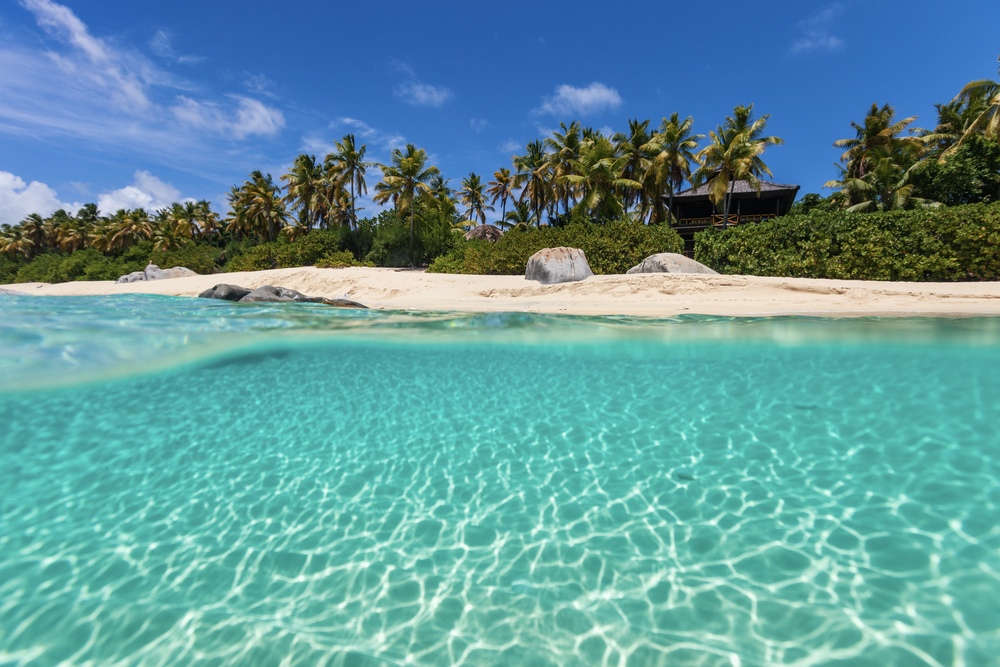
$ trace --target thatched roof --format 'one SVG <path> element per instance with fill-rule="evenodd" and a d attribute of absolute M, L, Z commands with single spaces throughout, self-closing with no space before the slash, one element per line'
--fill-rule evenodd
<path fill-rule="evenodd" d="M 495 242 L 503 236 L 504 232 L 496 226 L 487 224 L 483 224 L 475 227 L 464 235 L 466 240 L 486 240 L 491 242 Z"/>
<path fill-rule="evenodd" d="M 799 185 L 781 184 L 760 180 L 760 195 L 776 194 L 794 197 L 800 187 Z M 674 200 L 704 197 L 708 197 L 710 186 L 706 183 L 698 187 L 675 193 Z M 757 190 L 750 185 L 746 180 L 738 180 L 733 183 L 733 195 L 757 195 Z"/>

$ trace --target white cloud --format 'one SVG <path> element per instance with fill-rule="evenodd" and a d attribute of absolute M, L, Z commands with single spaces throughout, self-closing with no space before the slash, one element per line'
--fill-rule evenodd
<path fill-rule="evenodd" d="M 61 202 L 55 190 L 42 182 L 34 181 L 27 183 L 21 178 L 9 172 L 0 171 L 0 224 L 14 225 L 20 222 L 30 214 L 35 213 L 46 217 L 59 209 L 63 209 L 73 214 L 80 208 L 81 204 Z"/>
<path fill-rule="evenodd" d="M 400 84 L 395 91 L 396 96 L 408 104 L 415 106 L 441 107 L 453 97 L 451 90 L 445 87 L 413 81 Z"/>
<path fill-rule="evenodd" d="M 840 49 L 844 44 L 844 40 L 830 33 L 831 24 L 844 11 L 844 6 L 839 3 L 833 3 L 810 17 L 799 22 L 798 27 L 801 33 L 791 46 L 792 54 L 813 51 L 823 51 L 828 52 Z"/>
<path fill-rule="evenodd" d="M 285 126 L 284 115 L 278 110 L 267 106 L 257 100 L 240 96 L 231 96 L 236 102 L 235 108 L 226 109 L 215 103 L 200 102 L 185 96 L 179 96 L 177 104 L 170 109 L 176 119 L 186 126 L 234 137 L 240 139 L 253 135 L 273 136 Z"/>
<path fill-rule="evenodd" d="M 441 107 L 453 98 L 454 94 L 449 88 L 420 82 L 411 66 L 404 63 L 395 62 L 391 64 L 393 68 L 403 73 L 408 80 L 396 87 L 394 94 L 403 101 L 408 104 L 415 106 Z"/>
<path fill-rule="evenodd" d="M 490 124 L 488 120 L 481 118 L 471 118 L 470 121 L 470 128 L 478 134 L 483 130 L 490 126 Z"/>
<path fill-rule="evenodd" d="M 536 113 L 559 116 L 592 114 L 619 107 L 622 103 L 622 99 L 617 90 L 611 88 L 600 82 L 594 82 L 587 86 L 580 88 L 564 84 L 557 87 L 555 94 L 544 99 Z"/>
<path fill-rule="evenodd" d="M 150 212 L 165 208 L 176 202 L 187 201 L 191 198 L 182 198 L 181 193 L 178 189 L 154 176 L 149 171 L 139 170 L 134 173 L 134 184 L 99 195 L 97 205 L 102 215 L 112 215 L 120 209 L 129 209 L 142 208 Z"/>
<path fill-rule="evenodd" d="M 524 144 L 525 143 L 510 139 L 501 143 L 499 147 L 499 152 L 506 154 L 516 154 L 524 149 Z"/>

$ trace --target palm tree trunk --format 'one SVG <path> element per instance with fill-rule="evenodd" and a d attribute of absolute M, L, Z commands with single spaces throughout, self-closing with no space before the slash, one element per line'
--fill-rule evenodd
<path fill-rule="evenodd" d="M 728 217 L 729 211 L 731 204 L 731 199 L 735 184 L 735 179 L 730 180 L 730 184 L 729 191 L 726 196 L 724 200 L 724 210 L 723 229 L 726 229 L 728 226 Z"/>

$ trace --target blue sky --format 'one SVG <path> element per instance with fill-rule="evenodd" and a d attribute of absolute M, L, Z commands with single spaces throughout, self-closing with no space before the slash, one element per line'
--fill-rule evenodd
<path fill-rule="evenodd" d="M 768 130 L 786 141 L 764 154 L 777 182 L 801 184 L 802 192 L 821 192 L 839 155 L 831 142 L 851 135 L 850 121 L 860 121 L 872 102 L 893 104 L 899 116 L 918 115 L 916 126 L 934 127 L 935 103 L 948 101 L 970 79 L 996 78 L 1000 39 L 1000 2 L 961 0 L 950 2 L 868 0 L 681 3 L 639 0 L 628 3 L 511 0 L 505 3 L 304 1 L 282 4 L 252 0 L 174 0 L 170 2 L 10 0 L 0 4 L 0 223 L 15 223 L 28 214 L 95 201 L 106 214 L 122 207 L 158 208 L 184 198 L 209 199 L 223 211 L 226 192 L 256 168 L 279 177 L 302 151 L 322 157 L 348 131 L 368 145 L 370 159 L 387 162 L 392 148 L 409 142 L 425 148 L 454 188 L 472 170 L 488 180 L 528 143 L 575 119 L 595 128 L 624 131 L 630 118 L 651 119 L 654 126 L 673 112 L 692 116 L 698 134 L 714 129 L 737 104 L 754 103 L 756 112 L 771 114 Z M 367 176 L 370 189 L 378 179 L 377 169 Z"/>

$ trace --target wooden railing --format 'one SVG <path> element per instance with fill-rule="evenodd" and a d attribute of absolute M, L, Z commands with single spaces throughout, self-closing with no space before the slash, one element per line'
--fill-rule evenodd
<path fill-rule="evenodd" d="M 725 216 L 718 214 L 706 217 L 690 218 L 684 218 L 674 222 L 672 226 L 677 227 L 697 227 L 722 226 Z M 749 215 L 742 215 L 730 214 L 728 217 L 728 225 L 733 225 L 762 222 L 775 217 L 772 215 L 765 214 Z"/>

